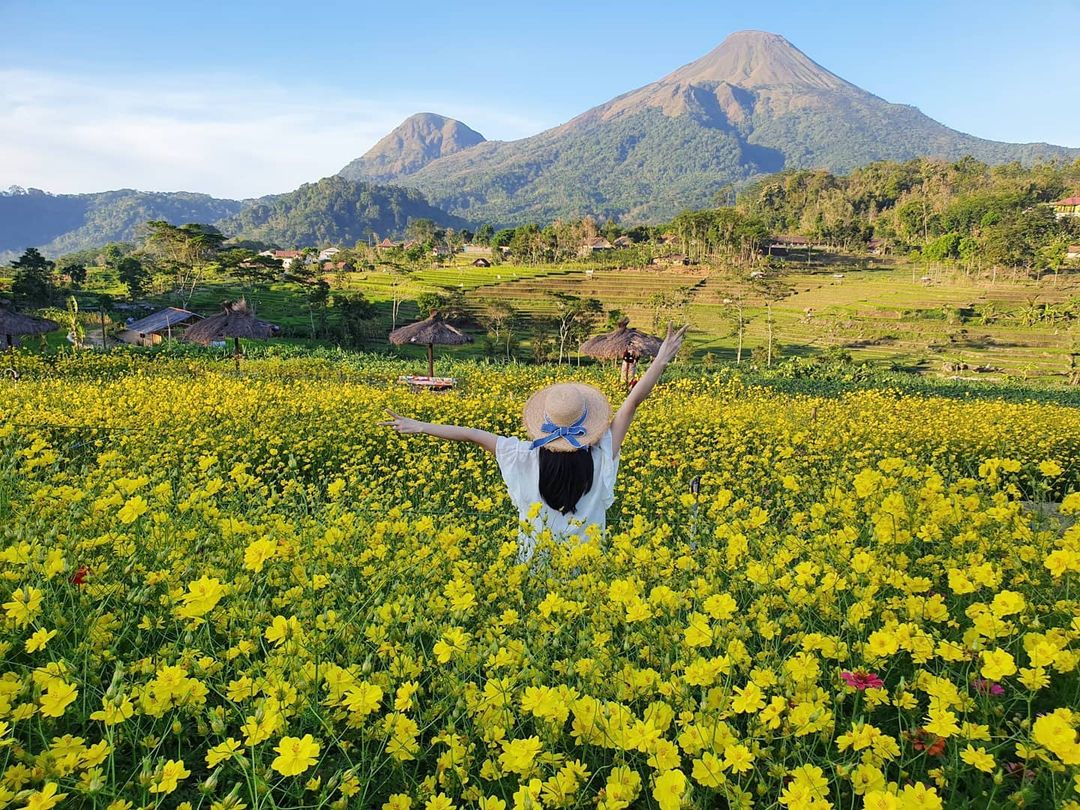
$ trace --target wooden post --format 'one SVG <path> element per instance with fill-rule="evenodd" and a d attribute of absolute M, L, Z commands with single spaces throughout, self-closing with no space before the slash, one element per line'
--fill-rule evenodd
<path fill-rule="evenodd" d="M 428 377 L 434 377 L 433 368 L 433 343 L 427 344 L 428 368 Z"/>

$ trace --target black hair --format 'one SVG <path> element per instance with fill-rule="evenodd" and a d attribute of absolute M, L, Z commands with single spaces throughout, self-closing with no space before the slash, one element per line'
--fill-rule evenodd
<path fill-rule="evenodd" d="M 573 513 L 580 498 L 592 488 L 594 467 L 590 447 L 584 447 L 574 451 L 558 452 L 542 447 L 539 450 L 539 491 L 545 503 L 550 507 L 563 514 Z"/>

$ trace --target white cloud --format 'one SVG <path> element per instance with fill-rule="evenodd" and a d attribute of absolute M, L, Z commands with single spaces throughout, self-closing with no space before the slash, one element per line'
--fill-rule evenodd
<path fill-rule="evenodd" d="M 394 103 L 345 97 L 317 89 L 300 90 L 261 83 L 242 77 L 191 77 L 182 82 L 151 77 L 134 77 L 106 82 L 24 70 L 0 70 L 0 189 L 15 184 L 60 193 L 87 192 L 118 188 L 195 191 L 240 199 L 285 191 L 335 172 L 360 155 L 407 116 L 424 109 L 457 117 L 489 137 L 520 138 L 546 125 L 509 112 L 443 102 L 404 99 Z"/>

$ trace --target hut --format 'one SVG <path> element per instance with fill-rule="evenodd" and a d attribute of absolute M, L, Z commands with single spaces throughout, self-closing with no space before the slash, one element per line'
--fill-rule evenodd
<path fill-rule="evenodd" d="M 15 337 L 41 335 L 59 329 L 59 324 L 53 320 L 18 313 L 4 304 L 0 304 L 0 335 L 4 336 L 4 348 L 13 349 L 15 345 Z"/>
<path fill-rule="evenodd" d="M 623 381 L 629 383 L 633 378 L 638 360 L 644 356 L 652 357 L 656 355 L 662 342 L 659 338 L 629 327 L 629 319 L 622 318 L 613 332 L 591 338 L 579 346 L 579 352 L 603 360 L 622 360 L 621 377 Z"/>
<path fill-rule="evenodd" d="M 208 347 L 214 340 L 232 337 L 234 341 L 234 359 L 238 370 L 240 362 L 242 338 L 264 340 L 279 334 L 281 329 L 276 325 L 257 319 L 248 308 L 245 300 L 241 299 L 235 302 L 225 301 L 221 312 L 205 319 L 187 329 L 183 339 Z"/>
<path fill-rule="evenodd" d="M 481 257 L 476 259 L 471 263 L 473 267 L 486 268 L 491 267 L 491 261 L 486 258 Z"/>
<path fill-rule="evenodd" d="M 197 314 L 181 308 L 168 307 L 144 318 L 130 322 L 118 336 L 121 341 L 130 345 L 147 346 L 157 345 L 166 339 L 180 339 L 184 334 L 186 327 L 202 318 Z"/>
<path fill-rule="evenodd" d="M 433 348 L 434 344 L 445 345 L 461 345 L 472 341 L 472 337 L 462 332 L 445 321 L 437 311 L 432 311 L 427 319 L 398 328 L 390 333 L 389 340 L 393 345 L 427 345 L 428 377 L 434 377 L 433 356 Z"/>
<path fill-rule="evenodd" d="M 55 330 L 59 328 L 59 324 L 51 320 L 18 313 L 4 305 L 0 303 L 0 335 L 4 335 L 5 345 L 9 355 L 10 371 L 13 377 L 19 378 L 15 365 L 15 338 L 22 336 L 42 335 Z"/>

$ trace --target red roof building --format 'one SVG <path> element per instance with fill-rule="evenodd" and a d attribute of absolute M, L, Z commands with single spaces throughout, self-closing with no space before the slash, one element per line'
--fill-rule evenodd
<path fill-rule="evenodd" d="M 1055 216 L 1059 218 L 1070 217 L 1080 217 L 1080 196 L 1073 196 L 1051 203 L 1055 211 Z"/>

